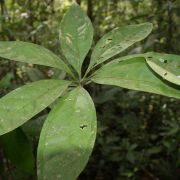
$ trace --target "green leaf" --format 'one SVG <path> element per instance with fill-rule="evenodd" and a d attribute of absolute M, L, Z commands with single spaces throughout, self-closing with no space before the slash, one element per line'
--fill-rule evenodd
<path fill-rule="evenodd" d="M 148 92 L 159 94 L 172 97 L 180 98 L 180 87 L 162 79 L 161 77 L 157 75 L 150 69 L 146 63 L 145 58 L 141 57 L 137 57 L 131 59 L 114 63 L 112 63 L 103 67 L 98 71 L 96 72 L 92 78 L 92 82 L 93 81 L 97 83 L 102 84 L 114 85 L 130 89 L 138 90 Z"/>
<path fill-rule="evenodd" d="M 7 158 L 18 168 L 29 174 L 34 174 L 35 166 L 35 160 L 33 154 L 33 150 L 31 145 L 27 138 L 23 132 L 19 127 L 18 129 L 17 129 L 2 136 L 0 136 L 0 140 L 2 143 L 3 151 L 4 151 Z"/>
<path fill-rule="evenodd" d="M 40 138 L 38 149 L 38 174 L 39 180 L 51 179 L 55 179 L 70 180 L 75 180 L 84 168 L 88 160 L 93 148 L 96 135 L 96 117 L 95 108 L 92 100 L 88 93 L 85 89 L 79 87 L 68 93 L 66 97 L 62 98 L 56 106 L 50 113 L 43 127 Z"/>
<path fill-rule="evenodd" d="M 60 41 L 62 50 L 66 58 L 70 64 L 74 67 L 77 72 L 81 75 L 81 67 L 84 60 L 91 46 L 93 38 L 93 28 L 90 20 L 85 13 L 77 4 L 73 4 L 65 15 L 61 23 L 60 30 Z"/>
<path fill-rule="evenodd" d="M 47 118 L 47 114 L 42 114 L 44 115 L 39 116 L 36 118 L 34 118 L 31 120 L 22 125 L 21 128 L 27 136 L 28 137 L 32 139 L 37 138 L 35 139 L 39 139 L 40 133 L 46 118 Z"/>
<path fill-rule="evenodd" d="M 49 105 L 64 92 L 70 83 L 71 82 L 59 80 L 43 80 L 41 81 L 37 81 L 21 87 L 13 91 L 0 99 L 0 135 L 4 134 L 20 126 L 35 115 L 44 109 Z"/>
<path fill-rule="evenodd" d="M 180 85 L 180 57 L 179 55 L 169 54 L 165 54 L 150 52 L 151 53 L 146 53 L 146 60 L 148 64 L 152 69 L 154 71 L 163 78 L 175 84 Z"/>
<path fill-rule="evenodd" d="M 126 27 L 117 28 L 108 33 L 102 37 L 93 50 L 90 64 L 89 69 L 93 66 L 95 66 L 118 54 L 126 49 L 132 45 L 136 42 L 143 40 L 144 38 L 148 36 L 152 29 L 152 24 L 150 23 L 145 23 L 141 24 L 135 25 L 124 26 Z"/>
<path fill-rule="evenodd" d="M 14 77 L 14 74 L 10 72 L 11 73 L 7 73 L 0 81 L 0 88 L 5 88 L 3 89 L 11 87 L 11 81 Z"/>
<path fill-rule="evenodd" d="M 36 44 L 26 42 L 16 41 L 0 41 L 0 57 L 16 61 L 20 61 L 20 62 L 36 64 L 41 65 L 48 66 L 64 70 L 65 71 L 70 74 L 72 74 L 71 73 L 67 65 L 57 56 L 54 53 L 47 49 L 43 47 Z"/>
<path fill-rule="evenodd" d="M 36 81 L 45 79 L 46 77 L 39 69 L 35 68 L 27 68 L 26 72 L 29 77 L 31 81 Z"/>

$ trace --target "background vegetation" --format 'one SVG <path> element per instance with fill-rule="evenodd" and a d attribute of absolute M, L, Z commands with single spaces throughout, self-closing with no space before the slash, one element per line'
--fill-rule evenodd
<path fill-rule="evenodd" d="M 137 180 L 180 180 L 180 109 L 179 111 L 180 104 L 178 100 L 157 95 L 106 86 L 98 86 L 91 85 L 87 87 L 96 103 L 98 120 L 98 131 L 96 143 L 92 156 L 85 170 L 78 179 L 81 180 L 124 180 L 128 179 Z M 180 54 L 180 1 L 176 0 L 79 0 L 77 1 L 90 17 L 93 23 L 95 30 L 94 43 L 105 33 L 116 27 L 144 22 L 152 22 L 154 26 L 152 34 L 142 42 L 132 47 L 127 51 L 121 54 L 122 55 L 152 51 Z M 57 54 L 62 55 L 58 43 L 58 31 L 60 21 L 67 8 L 72 2 L 67 0 L 0 0 L 0 41 L 17 40 L 28 41 L 42 45 L 50 49 Z M 24 125 L 16 132 L 5 135 L 0 138 L 0 179 L 5 180 L 13 180 L 36 179 L 35 171 L 30 168 L 36 157 L 36 149 L 38 141 L 38 137 L 44 120 L 51 108 L 48 108 Z M 32 81 L 47 78 L 59 78 L 63 79 L 66 75 L 60 71 L 35 65 L 11 62 L 6 60 L 0 60 L 0 97 L 17 87 Z M 29 141 L 34 153 L 34 157 L 29 157 L 29 164 L 24 165 L 23 158 L 27 153 L 23 151 L 23 141 Z M 19 138 L 18 146 L 15 137 Z"/>

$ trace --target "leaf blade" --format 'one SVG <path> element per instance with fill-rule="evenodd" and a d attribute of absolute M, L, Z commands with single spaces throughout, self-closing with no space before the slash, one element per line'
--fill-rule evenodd
<path fill-rule="evenodd" d="M 56 80 L 43 80 L 35 82 L 23 86 L 17 89 L 6 95 L 0 99 L 0 135 L 4 134 L 16 128 L 21 125 L 28 120 L 52 103 L 52 102 L 64 92 L 70 83 L 70 82 L 66 81 Z"/>
<path fill-rule="evenodd" d="M 36 64 L 41 65 L 48 66 L 60 69 L 65 71 L 70 74 L 71 73 L 68 67 L 59 57 L 49 50 L 39 45 L 27 42 L 17 41 L 0 41 L 0 57 L 16 61 L 20 61 L 20 62 Z"/>
<path fill-rule="evenodd" d="M 53 176 L 56 179 L 65 179 L 69 180 L 72 179 L 76 179 L 86 164 L 90 155 L 94 144 L 96 133 L 96 115 L 94 105 L 87 91 L 82 88 L 77 88 L 72 91 L 65 97 L 59 101 L 57 105 L 50 114 L 43 127 L 40 138 L 38 149 L 38 164 L 39 172 L 38 174 L 39 180 L 44 179 L 48 179 Z"/>
<path fill-rule="evenodd" d="M 35 160 L 33 154 L 33 150 L 32 146 L 28 140 L 28 139 L 20 128 L 17 129 L 2 136 L 0 136 L 0 140 L 2 143 L 3 147 L 3 151 L 4 151 L 7 158 L 18 168 L 29 174 L 34 174 L 35 172 Z"/>
<path fill-rule="evenodd" d="M 175 84 L 180 85 L 180 56 L 178 55 L 171 54 L 167 54 L 151 52 L 145 54 L 146 61 L 153 71 L 155 72 L 163 78 L 170 82 L 174 83 Z"/>
<path fill-rule="evenodd" d="M 89 50 L 90 50 L 93 38 L 93 28 L 90 20 L 83 10 L 77 4 L 73 4 L 65 15 L 61 23 L 60 30 L 60 41 L 62 50 L 67 60 L 75 69 L 78 73 L 80 76 L 81 72 L 81 67 L 84 60 Z"/>
<path fill-rule="evenodd" d="M 101 84 L 114 85 L 122 87 L 129 89 L 138 90 L 153 93 L 178 98 L 180 98 L 180 87 L 176 86 L 173 84 L 171 84 L 167 81 L 165 81 L 160 77 L 151 71 L 146 63 L 145 58 L 141 57 L 137 57 L 131 59 L 114 63 L 112 63 L 103 67 L 98 71 L 95 74 L 92 78 L 93 82 Z"/>
<path fill-rule="evenodd" d="M 123 51 L 127 48 L 132 45 L 136 42 L 140 41 L 146 37 L 148 36 L 152 29 L 152 24 L 150 23 L 141 23 L 143 24 L 133 25 L 129 25 L 124 27 L 118 28 L 117 28 L 106 34 L 102 37 L 96 45 L 92 53 L 91 60 L 90 64 L 89 69 L 95 65 L 97 65 L 118 54 Z"/>

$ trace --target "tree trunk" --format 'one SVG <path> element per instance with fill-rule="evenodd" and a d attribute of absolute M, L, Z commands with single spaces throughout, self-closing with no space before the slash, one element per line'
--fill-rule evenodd
<path fill-rule="evenodd" d="M 4 0 L 0 0 L 1 12 L 2 17 L 4 14 Z"/>
<path fill-rule="evenodd" d="M 94 19 L 93 14 L 93 0 L 87 0 L 87 13 L 89 17 L 91 20 L 92 21 L 93 21 L 93 17 Z"/>

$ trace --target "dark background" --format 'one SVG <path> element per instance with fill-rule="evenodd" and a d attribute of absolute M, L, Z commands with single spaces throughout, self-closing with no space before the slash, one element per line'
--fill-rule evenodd
<path fill-rule="evenodd" d="M 98 130 L 96 144 L 91 158 L 86 168 L 79 178 L 81 180 L 124 180 L 128 179 L 137 180 L 176 180 L 180 179 L 180 105 L 178 100 L 158 95 L 128 90 L 115 87 L 95 85 L 93 84 L 88 87 L 96 105 L 98 121 Z M 152 22 L 154 26 L 153 31 L 149 37 L 119 55 L 121 56 L 129 54 L 153 51 L 180 54 L 180 1 L 176 0 L 79 0 L 78 2 L 91 18 L 95 31 L 94 43 L 107 32 L 116 27 L 145 22 Z M 0 0 L 0 41 L 17 40 L 27 41 L 39 44 L 51 49 L 55 53 L 60 55 L 60 51 L 58 38 L 59 24 L 71 1 L 65 0 Z M 0 60 L 0 97 L 6 94 L 10 91 L 28 82 L 48 78 L 65 78 L 65 73 L 53 69 L 40 66 L 23 64 L 5 60 Z M 7 180 L 36 179 L 36 175 L 27 173 L 15 164 L 21 159 L 13 160 L 6 152 L 2 142 L 7 137 L 0 138 L 0 179 Z M 21 127 L 22 132 L 32 144 L 35 155 L 40 130 L 44 120 L 50 109 L 47 108 L 30 121 Z"/>

